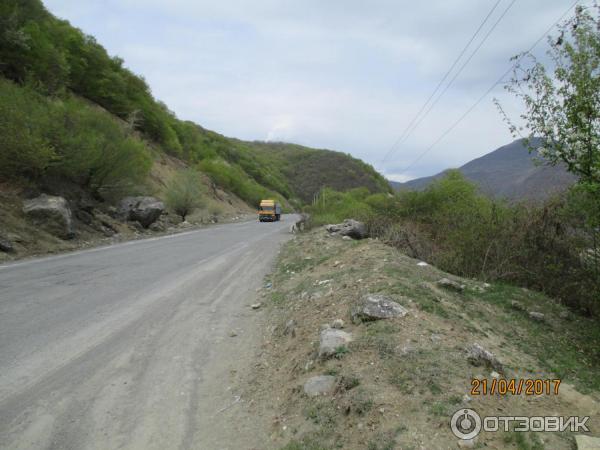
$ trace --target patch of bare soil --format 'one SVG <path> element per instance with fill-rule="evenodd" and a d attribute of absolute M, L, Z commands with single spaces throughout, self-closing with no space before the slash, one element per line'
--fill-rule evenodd
<path fill-rule="evenodd" d="M 415 260 L 376 240 L 355 241 L 329 236 L 322 228 L 298 236 L 283 248 L 275 273 L 267 279 L 261 298 L 267 307 L 264 341 L 243 395 L 250 413 L 270 421 L 269 439 L 264 448 L 300 449 L 441 449 L 458 448 L 459 441 L 450 430 L 450 417 L 460 408 L 472 408 L 482 416 L 591 416 L 588 425 L 593 436 L 600 436 L 599 403 L 600 366 L 597 351 L 599 340 L 596 323 L 573 315 L 558 304 L 538 293 L 503 285 L 488 285 L 478 281 L 458 278 Z M 471 444 L 474 448 L 503 449 L 571 449 L 575 442 L 572 433 L 498 431 L 481 433 Z M 474 395 L 471 391 L 473 378 L 482 379 L 562 379 L 558 394 L 528 395 Z M 352 322 L 351 312 L 362 295 L 374 293 L 384 294 L 409 310 L 405 317 L 365 322 Z M 320 331 L 337 319 L 343 320 L 343 330 L 352 334 L 353 342 L 337 349 L 334 356 L 326 359 L 318 357 Z M 329 394 L 313 397 L 306 396 L 302 385 L 317 374 L 335 376 L 335 388 Z M 500 374 L 493 367 L 469 362 L 466 349 L 476 343 L 493 353 L 503 366 Z M 465 286 L 463 291 L 450 290 L 437 284 L 441 278 L 449 278 Z M 529 316 L 532 311 L 544 314 L 542 321 Z"/>

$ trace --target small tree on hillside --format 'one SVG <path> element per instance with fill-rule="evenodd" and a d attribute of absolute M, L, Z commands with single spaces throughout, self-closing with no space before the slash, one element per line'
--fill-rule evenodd
<path fill-rule="evenodd" d="M 515 57 L 514 74 L 506 89 L 524 102 L 525 113 L 521 115 L 529 132 L 529 143 L 533 137 L 542 137 L 543 147 L 536 150 L 550 164 L 565 163 L 568 170 L 579 177 L 579 184 L 574 191 L 587 199 L 581 205 L 585 207 L 584 213 L 592 240 L 594 273 L 596 280 L 600 282 L 599 230 L 600 226 L 600 9 L 597 5 L 592 8 L 576 7 L 575 16 L 560 25 L 558 37 L 550 37 L 548 55 L 553 63 L 548 68 L 531 54 L 522 54 Z M 497 102 L 513 134 L 520 134 L 520 129 L 506 116 Z M 531 60 L 531 65 L 524 65 L 523 60 Z"/>
<path fill-rule="evenodd" d="M 529 132 L 529 138 L 541 137 L 544 143 L 542 148 L 538 149 L 540 155 L 553 165 L 560 162 L 565 163 L 569 171 L 580 177 L 581 182 L 596 190 L 600 184 L 600 18 L 593 16 L 589 9 L 577 7 L 575 16 L 561 25 L 559 37 L 549 37 L 550 49 L 548 53 L 554 64 L 552 68 L 547 68 L 532 55 L 526 53 L 513 57 L 516 62 L 513 76 L 506 89 L 522 100 L 526 111 L 521 117 L 525 122 Z M 500 108 L 514 135 L 520 134 L 520 130 Z M 524 65 L 523 61 L 528 59 L 534 63 L 528 66 Z"/>
<path fill-rule="evenodd" d="M 171 209 L 185 221 L 186 217 L 196 209 L 205 205 L 204 190 L 198 172 L 192 169 L 187 169 L 177 173 L 169 183 L 166 190 L 166 203 Z"/>

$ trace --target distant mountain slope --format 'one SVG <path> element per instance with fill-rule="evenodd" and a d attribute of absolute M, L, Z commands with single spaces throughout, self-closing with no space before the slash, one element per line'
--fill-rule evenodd
<path fill-rule="evenodd" d="M 549 166 L 542 163 L 535 152 L 530 154 L 521 138 L 492 152 L 471 161 L 459 168 L 466 178 L 477 184 L 484 193 L 499 198 L 505 198 L 513 200 L 522 199 L 540 200 L 548 197 L 567 188 L 576 181 L 576 177 L 571 174 L 562 166 Z M 403 183 L 392 183 L 394 189 L 422 190 L 433 181 L 444 176 L 445 171 L 432 176 L 420 178 Z M 540 142 L 534 142 L 535 146 Z"/>
<path fill-rule="evenodd" d="M 373 167 L 350 155 L 341 152 L 319 149 L 314 149 L 292 144 L 282 143 L 252 142 L 251 146 L 257 153 L 273 163 L 277 166 L 287 181 L 294 196 L 304 202 L 310 202 L 314 194 L 324 187 L 328 187 L 340 191 L 344 191 L 358 187 L 366 187 L 372 192 L 383 192 L 390 191 L 390 187 L 383 176 L 378 173 Z"/>

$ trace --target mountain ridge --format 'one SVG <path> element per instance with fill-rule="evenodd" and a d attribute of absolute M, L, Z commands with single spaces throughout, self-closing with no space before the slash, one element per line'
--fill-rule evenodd
<path fill-rule="evenodd" d="M 566 189 L 575 182 L 577 178 L 568 172 L 562 164 L 552 166 L 542 160 L 535 149 L 530 152 L 523 139 L 518 139 L 482 156 L 474 159 L 459 167 L 458 170 L 469 180 L 476 184 L 482 192 L 496 198 L 504 198 L 510 200 L 530 200 L 537 201 L 546 199 Z M 434 175 L 415 179 L 404 183 L 394 182 L 390 183 L 395 190 L 423 190 L 431 183 L 443 177 L 450 168 Z M 539 139 L 533 139 L 531 145 L 534 149 L 539 147 L 541 143 Z"/>

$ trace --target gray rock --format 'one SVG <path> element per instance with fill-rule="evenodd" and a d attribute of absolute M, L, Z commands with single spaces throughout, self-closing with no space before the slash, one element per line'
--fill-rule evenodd
<path fill-rule="evenodd" d="M 14 252 L 14 248 L 12 243 L 8 240 L 1 237 L 0 238 L 0 251 L 7 253 L 11 253 Z"/>
<path fill-rule="evenodd" d="M 529 317 L 534 320 L 537 321 L 542 322 L 545 320 L 545 316 L 543 313 L 534 311 L 530 311 L 532 312 L 529 312 Z"/>
<path fill-rule="evenodd" d="M 159 218 L 164 211 L 165 207 L 161 201 L 153 197 L 145 196 L 140 196 L 136 197 L 127 197 L 122 200 L 121 201 L 118 208 L 118 214 L 122 220 L 137 221 L 145 228 L 147 228 Z"/>
<path fill-rule="evenodd" d="M 357 221 L 353 219 L 346 219 L 343 223 L 339 224 L 330 224 L 325 226 L 327 231 L 332 234 L 338 234 L 342 236 L 347 236 L 354 239 L 363 239 L 368 237 L 367 229 L 364 223 Z"/>
<path fill-rule="evenodd" d="M 33 223 L 45 229 L 49 232 L 64 239 L 72 239 L 75 235 L 73 227 L 72 214 L 67 202 L 63 197 L 53 196 L 43 194 L 38 197 L 24 202 L 23 211 Z"/>
<path fill-rule="evenodd" d="M 575 438 L 576 446 L 577 450 L 600 450 L 600 438 L 584 435 L 576 435 Z"/>
<path fill-rule="evenodd" d="M 485 349 L 478 343 L 473 343 L 467 350 L 468 353 L 467 358 L 470 363 L 476 366 L 481 366 L 483 365 L 488 366 L 501 373 L 503 372 L 503 366 L 494 354 Z"/>
<path fill-rule="evenodd" d="M 335 319 L 332 323 L 332 328 L 336 329 L 340 329 L 344 328 L 344 321 L 341 319 Z"/>
<path fill-rule="evenodd" d="M 159 222 L 161 221 L 157 221 L 153 223 L 147 228 L 154 232 L 160 232 L 165 231 L 166 228 L 164 223 Z"/>
<path fill-rule="evenodd" d="M 283 332 L 284 335 L 290 335 L 291 337 L 295 337 L 296 335 L 296 328 L 297 324 L 295 320 L 291 319 L 286 322 Z"/>
<path fill-rule="evenodd" d="M 137 231 L 142 232 L 145 230 L 143 226 L 137 221 L 132 221 L 128 223 L 132 226 L 130 227 L 134 228 Z"/>
<path fill-rule="evenodd" d="M 439 334 L 434 333 L 430 335 L 430 340 L 435 343 L 436 342 L 440 342 L 442 340 L 443 336 Z"/>
<path fill-rule="evenodd" d="M 525 307 L 519 302 L 515 300 L 512 300 L 511 303 L 511 307 L 516 310 L 521 311 L 525 311 Z"/>
<path fill-rule="evenodd" d="M 409 312 L 402 306 L 384 295 L 376 294 L 367 294 L 360 299 L 359 303 L 354 309 L 352 313 L 352 317 L 354 321 L 387 319 L 397 317 L 405 317 Z"/>
<path fill-rule="evenodd" d="M 559 313 L 559 317 L 562 319 L 570 319 L 571 316 L 570 315 L 569 311 L 565 310 L 566 311 L 562 311 Z"/>
<path fill-rule="evenodd" d="M 325 358 L 334 355 L 339 347 L 345 346 L 352 341 L 352 335 L 349 333 L 344 331 L 330 328 L 321 331 L 320 336 L 319 357 Z"/>
<path fill-rule="evenodd" d="M 330 394 L 334 391 L 336 384 L 336 380 L 334 376 L 324 375 L 312 377 L 306 381 L 303 388 L 306 395 L 313 397 Z"/>
<path fill-rule="evenodd" d="M 111 237 L 115 235 L 115 231 L 112 229 L 101 225 L 100 228 L 100 230 L 105 237 Z"/>
<path fill-rule="evenodd" d="M 442 278 L 436 283 L 441 287 L 458 292 L 463 292 L 465 288 L 465 286 L 455 281 L 451 280 L 447 278 Z"/>

